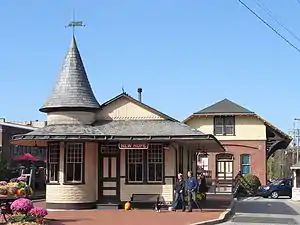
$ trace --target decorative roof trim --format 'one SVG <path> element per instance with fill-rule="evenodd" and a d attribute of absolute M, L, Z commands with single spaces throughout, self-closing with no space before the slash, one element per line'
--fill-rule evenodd
<path fill-rule="evenodd" d="M 102 135 L 30 135 L 22 134 L 20 135 L 16 135 L 12 136 L 11 141 L 12 142 L 20 140 L 34 140 L 32 141 L 41 140 L 47 140 L 51 141 L 56 140 L 76 140 L 97 141 L 107 141 L 111 140 L 130 141 L 151 141 L 156 140 L 154 141 L 160 140 L 162 141 L 167 140 L 165 141 L 172 140 L 213 140 L 217 142 L 221 147 L 222 145 L 214 136 L 209 134 L 207 135 L 186 135 L 164 136 L 124 136 Z"/>
<path fill-rule="evenodd" d="M 56 106 L 58 107 L 49 108 L 51 107 L 47 108 L 41 108 L 40 111 L 41 112 L 45 113 L 58 112 L 62 111 L 67 112 L 81 111 L 84 112 L 95 112 L 99 110 L 99 108 L 83 107 L 69 107 L 61 106 L 63 107 Z"/>
<path fill-rule="evenodd" d="M 122 98 L 125 98 L 139 106 L 147 110 L 164 118 L 165 119 L 170 120 L 175 122 L 179 122 L 179 121 L 172 117 L 168 116 L 168 115 L 161 112 L 150 106 L 145 104 L 145 103 L 139 101 L 126 93 L 122 93 L 118 95 L 102 104 L 101 107 L 102 109 L 106 106 Z"/>

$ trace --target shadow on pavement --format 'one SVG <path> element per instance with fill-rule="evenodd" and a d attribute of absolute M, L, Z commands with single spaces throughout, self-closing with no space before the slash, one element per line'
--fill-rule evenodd
<path fill-rule="evenodd" d="M 67 222 L 77 222 L 81 221 L 85 222 L 91 220 L 91 219 L 86 218 L 83 218 L 79 219 L 58 219 L 60 220 L 52 219 L 47 219 L 46 221 L 48 225 L 64 225 L 66 221 Z"/>
<path fill-rule="evenodd" d="M 240 217 L 236 217 L 232 219 L 232 222 L 236 223 L 240 223 L 240 224 L 245 223 L 249 223 L 266 224 L 283 224 L 294 225 L 299 224 L 294 219 L 290 218 L 280 218 L 262 217 L 246 217 L 242 216 Z"/>
<path fill-rule="evenodd" d="M 214 210 L 219 209 L 224 210 L 228 208 L 231 202 L 232 198 L 232 197 L 228 195 L 229 196 L 213 195 L 209 195 L 208 197 L 207 195 L 207 200 L 203 202 L 202 201 L 202 205 L 203 209 L 212 209 Z"/>
<path fill-rule="evenodd" d="M 286 204 L 282 202 L 260 202 L 240 201 L 242 202 L 238 202 L 238 204 L 236 207 L 236 213 L 251 213 L 255 214 L 256 213 L 261 214 L 259 213 L 266 214 L 277 214 L 294 215 L 298 215 L 298 213 L 292 208 Z"/>

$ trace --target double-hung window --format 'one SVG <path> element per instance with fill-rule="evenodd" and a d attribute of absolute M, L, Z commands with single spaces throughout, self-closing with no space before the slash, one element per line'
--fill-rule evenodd
<path fill-rule="evenodd" d="M 127 150 L 127 179 L 128 183 L 163 183 L 164 179 L 163 180 L 164 174 L 163 176 L 164 168 L 164 158 L 163 145 L 159 144 L 150 144 L 148 149 L 133 149 Z"/>
<path fill-rule="evenodd" d="M 71 143 L 66 143 L 65 148 L 65 182 L 68 183 L 84 183 L 84 143 L 70 142 Z"/>
<path fill-rule="evenodd" d="M 128 169 L 128 178 L 127 176 L 128 182 L 142 183 L 144 179 L 144 169 L 143 165 L 144 161 L 144 156 L 143 151 L 146 151 L 144 150 L 133 149 L 129 150 L 126 151 L 128 151 L 127 155 Z"/>
<path fill-rule="evenodd" d="M 58 183 L 59 181 L 59 174 L 60 156 L 60 143 L 58 142 L 54 142 L 56 143 L 49 143 L 48 146 L 48 172 L 47 170 L 48 182 L 51 183 Z"/>
<path fill-rule="evenodd" d="M 241 157 L 241 173 L 244 174 L 250 174 L 251 172 L 251 156 L 248 154 L 242 154 Z"/>
<path fill-rule="evenodd" d="M 214 119 L 214 134 L 217 135 L 235 135 L 235 117 L 233 116 L 215 116 Z"/>

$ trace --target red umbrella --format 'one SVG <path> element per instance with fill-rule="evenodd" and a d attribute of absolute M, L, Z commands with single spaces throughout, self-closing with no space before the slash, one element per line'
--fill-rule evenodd
<path fill-rule="evenodd" d="M 18 156 L 13 159 L 16 161 L 38 161 L 38 159 L 30 154 L 31 153 L 25 153 L 25 154 Z"/>

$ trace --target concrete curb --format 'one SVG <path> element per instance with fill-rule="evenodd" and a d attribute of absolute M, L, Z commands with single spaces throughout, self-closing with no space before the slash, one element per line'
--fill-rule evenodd
<path fill-rule="evenodd" d="M 230 220 L 235 213 L 235 207 L 237 200 L 235 197 L 231 202 L 228 208 L 223 212 L 221 214 L 218 219 L 211 220 L 200 222 L 194 223 L 189 225 L 210 225 L 219 224 L 227 221 Z"/>

